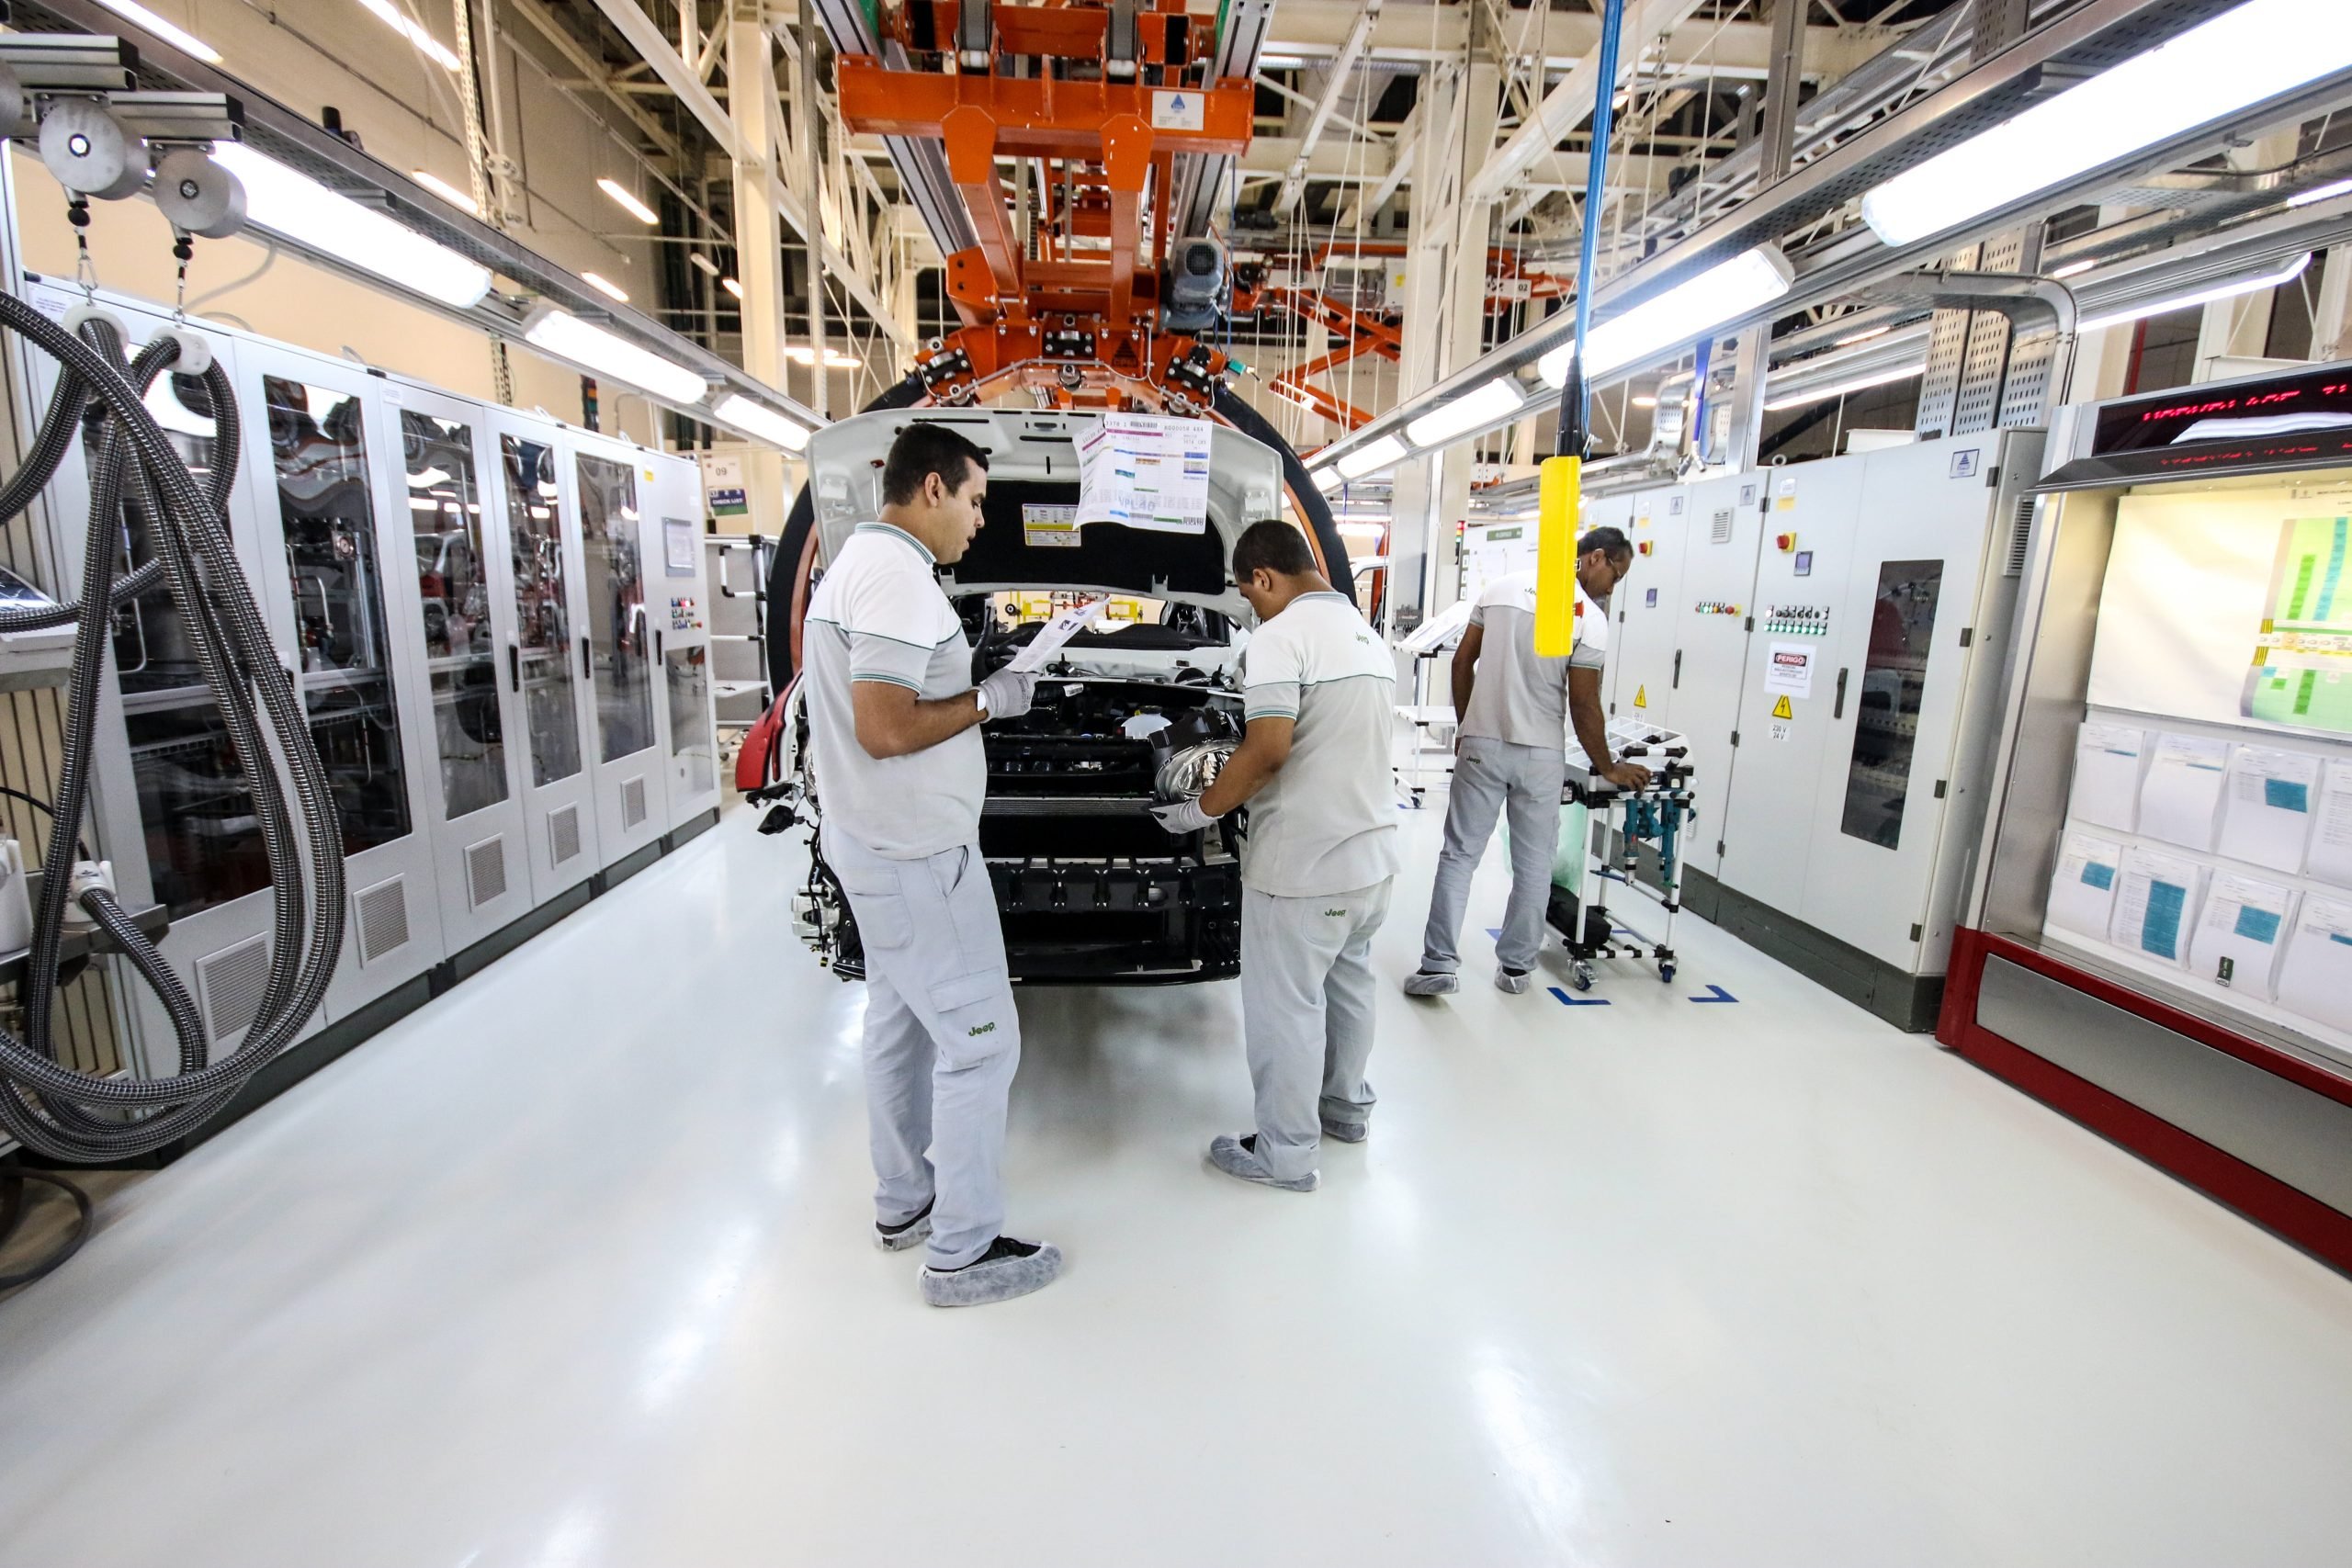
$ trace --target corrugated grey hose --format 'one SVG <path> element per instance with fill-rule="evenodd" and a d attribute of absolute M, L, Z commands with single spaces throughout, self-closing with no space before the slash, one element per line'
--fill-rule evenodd
<path fill-rule="evenodd" d="M 220 1109 L 254 1072 L 291 1042 L 322 1002 L 342 947 L 345 892 L 338 818 L 305 713 L 238 563 L 224 519 L 242 434 L 231 380 L 216 362 L 204 372 L 217 434 L 209 486 L 200 486 L 141 400 L 147 386 L 178 358 L 178 342 L 161 337 L 126 366 L 113 330 L 93 321 L 79 339 L 15 297 L 0 292 L 0 326 L 28 338 L 63 367 L 28 462 L 0 487 L 0 502 L 19 511 L 54 474 L 94 407 L 92 508 L 81 598 L 61 611 L 0 616 L 0 630 L 76 623 L 74 665 L 66 693 L 62 763 L 23 997 L 25 1039 L 0 1031 L 0 1128 L 28 1147 L 57 1159 L 100 1163 L 151 1151 L 183 1136 Z M 163 1078 L 91 1077 L 59 1061 L 51 1034 L 61 940 L 89 786 L 90 753 L 114 605 L 163 581 L 168 585 L 250 788 L 270 875 L 274 908 L 270 967 L 260 1010 L 236 1051 L 211 1063 L 200 1017 L 186 987 L 109 893 L 87 887 L 77 902 L 157 993 L 178 1040 L 178 1073 Z M 125 514 L 143 519 L 158 558 L 119 580 L 114 568 Z"/>

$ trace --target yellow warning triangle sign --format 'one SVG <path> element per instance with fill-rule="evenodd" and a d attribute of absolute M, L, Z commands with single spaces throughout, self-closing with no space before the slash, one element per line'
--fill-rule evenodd
<path fill-rule="evenodd" d="M 1645 686 L 1637 685 L 1636 694 L 1633 705 L 1637 708 L 1646 708 Z"/>
<path fill-rule="evenodd" d="M 1778 719 L 1790 719 L 1793 717 L 1792 707 L 1789 696 L 1784 694 L 1779 696 L 1771 712 L 1771 717 Z"/>

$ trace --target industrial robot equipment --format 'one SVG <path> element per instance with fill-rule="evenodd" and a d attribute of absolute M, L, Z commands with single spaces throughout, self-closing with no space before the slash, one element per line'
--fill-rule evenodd
<path fill-rule="evenodd" d="M 1660 982 L 1672 981 L 1679 961 L 1672 939 L 1679 907 L 1679 861 L 1688 822 L 1695 816 L 1689 745 L 1684 736 L 1627 717 L 1608 721 L 1607 742 L 1618 759 L 1649 768 L 1651 781 L 1641 790 L 1623 790 L 1600 776 L 1579 756 L 1567 763 L 1563 786 L 1563 804 L 1583 804 L 1602 825 L 1601 848 L 1584 881 L 1589 897 L 1574 897 L 1555 887 L 1547 915 L 1570 954 L 1572 984 L 1581 990 L 1592 987 L 1599 961 L 1622 957 L 1655 963 Z M 1655 859 L 1655 887 L 1666 918 L 1663 931 L 1653 938 L 1618 924 L 1607 903 L 1612 881 L 1631 890 L 1642 886 L 1642 852 L 1645 845 Z"/>

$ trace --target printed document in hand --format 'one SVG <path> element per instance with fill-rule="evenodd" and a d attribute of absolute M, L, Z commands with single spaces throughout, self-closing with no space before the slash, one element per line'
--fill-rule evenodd
<path fill-rule="evenodd" d="M 2317 807 L 2314 835 L 2309 850 L 2306 872 L 2311 877 L 2352 890 L 2352 758 L 2329 761 L 2324 773 Z"/>
<path fill-rule="evenodd" d="M 1023 674 L 1038 671 L 1080 631 L 1101 618 L 1108 606 L 1107 597 L 1101 597 L 1059 612 L 1041 626 L 1032 640 L 1009 661 L 1007 668 Z"/>
<path fill-rule="evenodd" d="M 2148 732 L 2139 728 L 2093 721 L 2085 723 L 2078 732 L 2069 815 L 2076 821 L 2128 831 L 2134 829 L 2142 776 L 2148 749 Z"/>
<path fill-rule="evenodd" d="M 2110 940 L 2115 945 L 2177 964 L 2186 961 L 2206 870 L 2196 861 L 2137 846 L 2127 854 L 2120 874 Z"/>
<path fill-rule="evenodd" d="M 2277 1000 L 2284 1008 L 2337 1030 L 2352 1030 L 2352 904 L 2330 899 L 2315 894 L 2305 897 L 2286 949 L 2279 974 Z"/>
<path fill-rule="evenodd" d="M 2292 874 L 2302 868 L 2320 781 L 2321 760 L 2312 754 L 2240 744 L 2230 760 L 2219 853 Z"/>
<path fill-rule="evenodd" d="M 2212 851 L 2231 746 L 2230 741 L 2164 733 L 2155 741 L 2154 756 L 2141 786 L 2138 832 L 2167 842 L 2203 852 Z"/>
<path fill-rule="evenodd" d="M 1080 525 L 1109 523 L 1151 531 L 1198 534 L 1206 531 L 1213 424 L 1208 421 L 1112 412 L 1079 441 L 1080 492 L 1077 520 Z"/>
<path fill-rule="evenodd" d="M 2190 970 L 2215 983 L 2269 1000 L 2272 997 L 2277 962 L 2291 927 L 2295 894 L 2289 886 L 2227 873 L 2215 873 L 2211 879 L 2191 947 Z"/>
<path fill-rule="evenodd" d="M 2069 832 L 2064 837 L 2050 893 L 2047 925 L 2105 942 L 2111 925 L 2116 882 L 2124 850 L 2121 843 L 2086 833 Z"/>

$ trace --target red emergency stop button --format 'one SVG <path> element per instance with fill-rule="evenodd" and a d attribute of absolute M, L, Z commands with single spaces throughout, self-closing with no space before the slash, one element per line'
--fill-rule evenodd
<path fill-rule="evenodd" d="M 1792 532 L 1783 532 L 1775 536 L 1776 548 L 1782 553 L 1793 552 L 1796 542 L 1796 535 Z"/>

